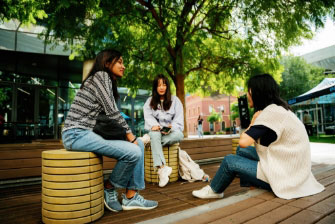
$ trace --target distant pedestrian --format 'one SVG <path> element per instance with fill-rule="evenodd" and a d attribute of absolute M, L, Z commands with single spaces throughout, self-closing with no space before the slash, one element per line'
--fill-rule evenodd
<path fill-rule="evenodd" d="M 201 115 L 199 115 L 198 120 L 197 119 L 198 123 L 197 130 L 199 138 L 203 138 L 203 129 L 202 125 L 203 123 L 203 119 Z"/>
<path fill-rule="evenodd" d="M 312 118 L 310 114 L 309 115 L 308 111 L 304 111 L 303 120 L 304 125 L 307 132 L 308 136 L 312 136 L 313 134 Z"/>
<path fill-rule="evenodd" d="M 287 199 L 298 198 L 316 194 L 326 189 L 315 178 L 311 171 L 311 155 L 309 139 L 302 123 L 290 109 L 289 105 L 279 97 L 279 86 L 271 76 L 267 74 L 252 76 L 248 83 L 248 90 L 247 94 L 248 98 L 249 106 L 255 110 L 255 113 L 249 127 L 241 135 L 236 153 L 236 155 L 229 155 L 225 156 L 218 171 L 210 184 L 200 190 L 192 191 L 193 196 L 204 199 L 209 198 L 223 198 L 225 188 L 226 190 L 237 174 L 240 178 L 241 186 L 253 186 L 265 189 L 272 190 L 275 195 L 280 198 Z M 251 146 L 253 143 L 255 147 Z"/>

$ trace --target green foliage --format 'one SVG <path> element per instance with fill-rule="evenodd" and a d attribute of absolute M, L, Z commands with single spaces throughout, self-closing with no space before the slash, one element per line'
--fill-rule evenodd
<path fill-rule="evenodd" d="M 0 11 L 0 21 L 4 21 L 12 19 L 16 19 L 24 24 L 28 24 L 32 23 L 36 25 L 37 19 L 43 19 L 48 17 L 44 10 L 46 6 L 50 3 L 49 1 L 41 0 L 29 0 L 19 1 L 7 0 L 3 0 L 1 4 Z"/>
<path fill-rule="evenodd" d="M 216 112 L 214 108 L 211 113 L 207 118 L 207 121 L 211 123 L 219 122 L 222 121 L 222 116 L 221 114 Z"/>
<path fill-rule="evenodd" d="M 281 62 L 285 69 L 281 76 L 283 80 L 280 84 L 281 97 L 286 100 L 287 100 L 302 94 L 307 91 L 316 86 L 321 81 L 325 78 L 324 73 L 323 75 L 324 70 L 323 69 L 309 64 L 301 57 L 287 56 L 282 59 Z"/>
<path fill-rule="evenodd" d="M 184 105 L 185 91 L 202 95 L 208 95 L 214 92 L 232 94 L 237 95 L 246 80 L 255 73 L 266 72 L 273 74 L 279 82 L 281 69 L 278 60 L 281 51 L 298 42 L 303 38 L 312 38 L 311 26 L 315 24 L 317 28 L 323 26 L 325 16 L 334 10 L 335 2 L 330 0 L 308 1 L 308 5 L 304 0 L 289 1 L 263 0 L 245 0 L 177 1 L 173 0 L 157 1 L 131 0 L 127 1 L 121 0 L 60 0 L 56 1 L 26 0 L 19 3 L 9 0 L 5 0 L 5 6 L 0 10 L 1 19 L 15 18 L 22 21 L 35 22 L 33 18 L 45 18 L 45 11 L 49 18 L 40 22 L 48 27 L 45 35 L 50 42 L 64 41 L 73 52 L 70 58 L 77 57 L 83 59 L 92 58 L 99 51 L 105 48 L 115 48 L 122 51 L 127 68 L 126 73 L 120 84 L 131 89 L 133 95 L 138 88 L 150 89 L 152 80 L 157 74 L 162 73 L 168 76 L 174 85 L 176 93 Z M 27 8 L 23 7 L 26 2 L 30 4 Z"/>

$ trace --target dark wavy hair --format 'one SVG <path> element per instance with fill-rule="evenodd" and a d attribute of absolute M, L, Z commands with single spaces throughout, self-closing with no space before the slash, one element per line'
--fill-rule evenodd
<path fill-rule="evenodd" d="M 113 95 L 116 101 L 119 97 L 119 95 L 117 91 L 117 78 L 109 69 L 106 65 L 109 62 L 113 62 L 112 67 L 119 60 L 122 55 L 119 51 L 111 49 L 107 49 L 98 53 L 95 59 L 95 61 L 88 75 L 83 81 L 80 88 L 82 89 L 83 88 L 86 81 L 89 77 L 93 76 L 99 71 L 104 71 L 108 73 L 112 81 Z"/>
<path fill-rule="evenodd" d="M 160 74 L 156 76 L 153 82 L 152 94 L 152 98 L 150 104 L 151 108 L 155 110 L 157 110 L 158 105 L 161 103 L 160 98 L 160 96 L 157 91 L 159 80 L 162 80 L 165 85 L 167 86 L 166 91 L 164 96 L 163 109 L 166 111 L 170 109 L 172 103 L 171 98 L 170 84 L 168 79 L 164 76 L 164 75 Z"/>
<path fill-rule="evenodd" d="M 253 102 L 255 112 L 261 110 L 262 110 L 266 107 L 271 104 L 275 104 L 279 106 L 281 106 L 287 110 L 291 110 L 291 109 L 287 102 L 280 98 L 279 87 L 279 86 L 270 74 L 262 74 L 261 75 L 257 75 L 250 78 L 247 83 L 248 87 L 249 94 L 251 89 L 251 95 Z"/>

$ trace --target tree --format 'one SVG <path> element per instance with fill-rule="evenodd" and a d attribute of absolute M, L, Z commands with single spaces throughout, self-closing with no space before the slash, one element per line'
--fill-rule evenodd
<path fill-rule="evenodd" d="M 241 81 L 257 71 L 267 72 L 276 71 L 279 66 L 277 59 L 281 51 L 304 37 L 311 37 L 310 21 L 318 26 L 323 26 L 323 18 L 335 5 L 334 1 L 328 0 L 310 1 L 298 0 L 294 1 L 260 0 L 229 0 L 225 1 L 213 0 L 187 0 L 183 1 L 171 0 L 160 1 L 144 0 L 131 0 L 127 1 L 119 0 L 90 0 L 74 1 L 61 0 L 48 2 L 43 5 L 45 11 L 48 15 L 48 19 L 40 21 L 48 27 L 45 36 L 49 42 L 65 41 L 74 52 L 72 56 L 79 56 L 83 58 L 92 58 L 95 53 L 103 48 L 112 47 L 119 49 L 124 53 L 128 67 L 128 73 L 122 81 L 122 84 L 134 90 L 138 88 L 150 88 L 151 78 L 160 73 L 167 74 L 175 85 L 177 95 L 183 103 L 185 113 L 185 83 L 188 92 L 200 92 L 207 94 L 212 92 L 227 93 L 234 92 L 236 85 L 242 85 Z M 16 4 L 10 1 L 5 2 L 11 6 Z M 36 2 L 37 0 L 28 0 L 25 2 Z"/>
<path fill-rule="evenodd" d="M 215 129 L 215 123 L 217 122 L 221 122 L 222 120 L 222 115 L 216 112 L 215 109 L 212 109 L 211 114 L 207 117 L 207 121 L 212 124 L 214 124 L 214 131 Z"/>
<path fill-rule="evenodd" d="M 288 100 L 304 93 L 314 87 L 322 80 L 325 78 L 324 74 L 324 69 L 309 64 L 301 57 L 287 56 L 282 59 L 281 62 L 284 67 L 284 70 L 282 74 L 282 80 L 283 80 L 280 84 L 281 97 L 286 100 Z"/>

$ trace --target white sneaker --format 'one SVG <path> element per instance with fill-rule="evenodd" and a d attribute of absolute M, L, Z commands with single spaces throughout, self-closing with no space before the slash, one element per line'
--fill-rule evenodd
<path fill-rule="evenodd" d="M 224 197 L 224 193 L 216 193 L 211 189 L 210 185 L 208 185 L 199 190 L 192 191 L 192 195 L 195 197 L 203 199 L 216 198 L 222 198 Z"/>
<path fill-rule="evenodd" d="M 165 165 L 163 168 L 159 168 L 157 174 L 158 172 L 159 178 L 159 187 L 163 187 L 166 186 L 169 181 L 169 176 L 170 176 L 172 172 L 172 168 L 168 166 Z"/>
<path fill-rule="evenodd" d="M 143 135 L 145 136 L 139 137 L 142 141 L 144 144 L 144 145 L 148 145 L 146 144 L 150 143 L 150 136 L 147 134 Z"/>

